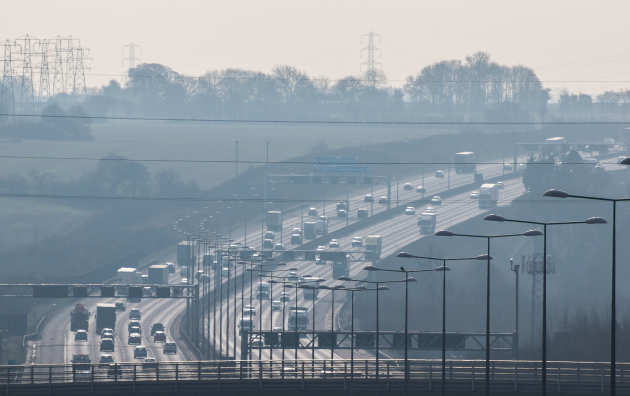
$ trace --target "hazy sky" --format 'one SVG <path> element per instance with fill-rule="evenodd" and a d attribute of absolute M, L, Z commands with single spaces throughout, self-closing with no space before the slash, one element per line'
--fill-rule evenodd
<path fill-rule="evenodd" d="M 73 35 L 92 51 L 92 71 L 88 78 L 88 85 L 102 84 L 108 77 L 97 74 L 116 74 L 122 71 L 123 44 L 134 42 L 142 45 L 142 61 L 163 63 L 180 72 L 197 75 L 212 69 L 236 67 L 267 71 L 277 64 L 291 64 L 310 74 L 334 79 L 360 72 L 361 35 L 373 30 L 381 35 L 382 61 L 383 68 L 392 85 L 401 85 L 401 80 L 433 62 L 445 59 L 460 59 L 478 50 L 488 51 L 494 60 L 507 65 L 522 64 L 532 67 L 549 88 L 563 86 L 595 93 L 607 89 L 630 85 L 629 1 L 537 0 L 520 1 L 498 0 L 387 0 L 376 1 L 344 0 L 233 0 L 229 1 L 191 0 L 4 0 L 0 18 L 0 39 L 13 38 L 27 33 L 33 36 Z M 558 80 L 575 82 L 558 84 Z"/>

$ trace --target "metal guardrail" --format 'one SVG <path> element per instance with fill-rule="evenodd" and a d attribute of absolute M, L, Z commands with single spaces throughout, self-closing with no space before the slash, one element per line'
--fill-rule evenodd
<path fill-rule="evenodd" d="M 0 366 L 0 390 L 8 391 L 35 385 L 73 384 L 79 386 L 83 385 L 129 383 L 193 382 L 212 383 L 239 380 L 297 382 L 360 381 L 369 380 L 376 383 L 404 382 L 404 361 L 400 359 L 380 360 L 378 368 L 374 359 L 355 361 L 342 360 L 254 361 L 201 361 L 179 362 L 95 364 L 71 364 Z M 548 390 L 587 393 L 606 392 L 609 381 L 609 364 L 601 362 L 552 361 L 548 363 Z M 492 386 L 513 391 L 540 386 L 540 361 L 495 360 L 491 362 L 490 381 Z M 446 367 L 446 385 L 460 390 L 472 391 L 483 388 L 485 381 L 485 360 L 448 360 Z M 440 359 L 422 360 L 409 360 L 409 370 L 408 382 L 432 389 L 439 389 L 441 382 L 441 363 Z M 630 393 L 630 363 L 617 364 L 618 387 L 621 393 Z"/>

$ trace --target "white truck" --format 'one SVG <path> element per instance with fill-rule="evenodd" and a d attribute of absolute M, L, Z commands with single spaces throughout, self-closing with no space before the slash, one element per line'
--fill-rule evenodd
<path fill-rule="evenodd" d="M 151 265 L 148 269 L 148 279 L 150 284 L 168 284 L 168 266 L 163 264 L 156 265 Z"/>
<path fill-rule="evenodd" d="M 364 243 L 365 249 L 365 256 L 366 260 L 374 262 L 380 259 L 382 247 L 382 235 L 368 235 L 365 239 Z"/>
<path fill-rule="evenodd" d="M 484 209 L 495 208 L 499 199 L 499 186 L 494 183 L 485 183 L 481 185 L 479 192 L 479 208 Z"/>
<path fill-rule="evenodd" d="M 266 213 L 265 223 L 268 230 L 275 231 L 281 231 L 282 227 L 282 212 L 275 210 L 271 210 Z"/>
<path fill-rule="evenodd" d="M 420 233 L 424 235 L 429 235 L 435 233 L 436 223 L 436 214 L 428 212 L 422 212 L 418 218 L 418 224 Z"/>
<path fill-rule="evenodd" d="M 122 267 L 117 270 L 117 278 L 124 284 L 137 284 L 140 282 L 139 278 L 139 274 L 137 273 L 136 268 L 130 267 Z"/>
<path fill-rule="evenodd" d="M 289 331 L 307 330 L 309 322 L 307 314 L 307 308 L 303 307 L 289 307 L 289 314 L 287 320 L 287 327 Z"/>

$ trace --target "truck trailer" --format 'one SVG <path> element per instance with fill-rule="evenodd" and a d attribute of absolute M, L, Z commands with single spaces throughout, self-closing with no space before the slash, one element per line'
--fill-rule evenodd
<path fill-rule="evenodd" d="M 479 208 L 484 209 L 495 208 L 499 199 L 499 185 L 492 183 L 485 183 L 481 185 L 479 195 Z"/>
<path fill-rule="evenodd" d="M 454 163 L 455 161 L 455 169 L 456 173 L 476 173 L 476 157 L 474 152 L 459 152 L 455 154 Z"/>
<path fill-rule="evenodd" d="M 148 269 L 148 278 L 150 284 L 168 284 L 168 273 L 169 273 L 167 265 L 159 264 L 161 265 L 151 265 Z"/>
<path fill-rule="evenodd" d="M 116 309 L 115 304 L 98 304 L 96 312 L 96 329 L 98 334 L 100 334 L 102 329 L 105 328 L 115 329 L 116 319 Z"/>
<path fill-rule="evenodd" d="M 436 224 L 436 213 L 422 212 L 418 219 L 419 230 L 421 234 L 426 235 L 432 234 L 435 232 Z"/>
<path fill-rule="evenodd" d="M 368 235 L 365 239 L 364 243 L 365 249 L 365 254 L 366 260 L 374 262 L 380 259 L 381 252 L 382 248 L 382 235 Z"/>
<path fill-rule="evenodd" d="M 90 313 L 87 309 L 83 304 L 76 304 L 74 308 L 70 313 L 71 317 L 71 331 L 76 331 L 81 329 L 87 331 L 89 326 L 89 321 Z"/>
<path fill-rule="evenodd" d="M 275 210 L 271 210 L 266 213 L 265 223 L 268 230 L 275 231 L 281 231 L 282 227 L 282 212 Z"/>

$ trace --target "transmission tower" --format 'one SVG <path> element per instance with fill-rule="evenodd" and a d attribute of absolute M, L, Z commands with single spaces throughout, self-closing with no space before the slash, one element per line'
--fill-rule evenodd
<path fill-rule="evenodd" d="M 6 104 L 7 109 L 9 113 L 15 113 L 15 82 L 14 57 L 13 53 L 14 47 L 14 43 L 9 40 L 5 40 L 3 47 L 3 65 L 2 84 L 0 93 L 2 96 L 2 102 Z"/>
<path fill-rule="evenodd" d="M 128 70 L 136 67 L 141 61 L 139 57 L 141 53 L 141 46 L 132 42 L 123 46 L 123 58 L 122 62 L 124 73 L 123 71 L 122 80 L 124 84 L 127 80 L 128 76 Z"/>
<path fill-rule="evenodd" d="M 361 37 L 361 41 L 362 47 L 360 55 L 361 55 L 361 72 L 368 85 L 373 88 L 385 82 L 385 76 L 382 70 L 382 65 L 379 60 L 382 58 L 382 53 L 378 46 L 381 42 L 381 36 L 373 32 L 369 32 Z"/>
<path fill-rule="evenodd" d="M 38 54 L 40 58 L 39 73 L 40 73 L 39 84 L 39 91 L 38 98 L 40 102 L 47 100 L 51 95 L 50 77 L 48 60 L 49 58 L 49 40 L 45 39 L 39 41 L 39 49 Z"/>
<path fill-rule="evenodd" d="M 17 45 L 20 50 L 20 54 L 22 66 L 22 71 L 20 85 L 20 101 L 23 107 L 28 105 L 32 107 L 35 103 L 35 93 L 33 69 L 33 43 L 35 40 L 28 35 L 21 37 L 16 40 Z"/>

